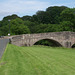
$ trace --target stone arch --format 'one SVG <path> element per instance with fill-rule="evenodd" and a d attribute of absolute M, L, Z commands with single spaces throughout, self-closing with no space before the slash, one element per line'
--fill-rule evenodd
<path fill-rule="evenodd" d="M 35 40 L 32 44 L 33 45 L 37 42 L 41 40 L 48 40 L 52 42 L 57 44 L 58 46 L 63 47 L 63 45 L 61 43 L 54 39 L 44 38 L 39 39 Z"/>

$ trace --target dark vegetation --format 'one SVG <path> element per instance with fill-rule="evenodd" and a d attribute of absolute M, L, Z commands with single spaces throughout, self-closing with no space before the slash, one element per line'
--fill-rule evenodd
<path fill-rule="evenodd" d="M 35 43 L 34 45 L 41 45 L 54 47 L 62 47 L 61 44 L 60 44 L 57 42 L 53 40 L 48 39 L 45 39 L 41 40 Z"/>
<path fill-rule="evenodd" d="M 29 34 L 33 33 L 31 34 L 35 33 L 39 33 L 52 32 L 56 32 L 67 31 L 71 31 L 75 32 L 75 8 L 69 8 L 65 6 L 51 6 L 53 7 L 49 7 L 44 11 L 37 11 L 36 14 L 35 14 L 31 16 L 27 15 L 22 17 L 20 17 L 15 14 L 12 14 L 14 15 L 4 17 L 2 21 L 0 21 L 0 34 L 1 36 L 6 35 L 8 35 L 9 31 L 11 35 L 15 35 L 26 34 L 31 33 Z M 10 30 L 8 29 L 10 28 Z M 10 24 L 10 27 L 9 26 Z"/>
<path fill-rule="evenodd" d="M 75 44 L 71 47 L 74 48 L 75 48 Z"/>

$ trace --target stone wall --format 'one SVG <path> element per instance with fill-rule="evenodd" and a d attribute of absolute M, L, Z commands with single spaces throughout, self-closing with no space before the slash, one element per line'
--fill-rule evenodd
<path fill-rule="evenodd" d="M 37 42 L 38 41 L 43 39 L 47 39 L 52 40 L 59 43 L 61 46 L 70 48 L 75 42 L 75 32 L 70 32 L 66 31 L 68 32 L 65 31 L 63 32 L 53 32 L 45 33 L 31 34 L 25 34 L 21 35 L 11 36 L 11 43 L 16 45 L 19 46 L 31 46 Z"/>

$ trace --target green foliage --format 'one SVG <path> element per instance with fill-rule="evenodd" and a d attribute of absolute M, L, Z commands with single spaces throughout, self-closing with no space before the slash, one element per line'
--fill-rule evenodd
<path fill-rule="evenodd" d="M 9 32 L 9 26 L 7 25 L 8 26 L 4 26 L 0 27 L 0 36 L 4 36 L 8 34 Z"/>
<path fill-rule="evenodd" d="M 37 21 L 38 23 L 49 24 L 47 23 L 54 24 L 59 24 L 60 20 L 60 14 L 63 10 L 67 8 L 68 7 L 63 6 L 59 7 L 60 6 L 52 6 L 54 7 L 49 7 L 45 10 L 47 11 L 40 11 L 36 12 L 36 14 L 32 16 L 32 21 L 35 21 L 33 22 Z"/>
<path fill-rule="evenodd" d="M 30 31 L 28 27 L 24 25 L 24 21 L 22 19 L 18 18 L 17 18 L 11 21 L 11 33 L 14 33 L 15 35 L 22 34 L 30 33 Z"/>
<path fill-rule="evenodd" d="M 60 23 L 60 31 L 73 31 L 73 23 L 72 23 L 69 21 L 64 21 Z"/>
<path fill-rule="evenodd" d="M 75 31 L 75 8 L 68 8 L 66 9 L 63 11 L 62 11 L 61 15 L 62 23 L 64 21 L 68 21 L 70 23 L 67 23 L 71 26 L 68 26 L 72 28 L 68 31 Z M 67 26 L 66 24 L 65 28 Z"/>
<path fill-rule="evenodd" d="M 72 21 L 72 19 L 75 19 L 75 8 L 69 8 L 65 9 L 63 12 L 62 10 L 61 16 L 62 20 L 67 21 Z"/>
<path fill-rule="evenodd" d="M 11 15 L 10 17 L 10 15 L 3 18 L 3 21 L 14 20 L 12 19 L 21 18 L 19 17 L 15 14 Z"/>
<path fill-rule="evenodd" d="M 27 20 L 31 21 L 32 17 L 27 15 L 28 16 L 24 16 L 21 18 L 23 21 L 27 21 Z"/>
<path fill-rule="evenodd" d="M 36 13 L 37 19 L 37 21 L 40 23 L 46 24 L 50 23 L 50 17 L 48 12 L 43 11 L 39 11 Z"/>
<path fill-rule="evenodd" d="M 36 26 L 37 28 L 38 23 L 37 22 L 25 21 L 24 20 L 24 25 L 25 25 L 30 29 L 30 33 L 36 33 L 37 29 Z"/>
<path fill-rule="evenodd" d="M 41 33 L 48 32 L 55 32 L 59 31 L 59 27 L 58 29 L 59 24 L 39 24 L 41 25 L 37 25 L 36 29 L 37 33 Z"/>
<path fill-rule="evenodd" d="M 18 18 L 14 19 L 9 22 L 6 22 L 5 24 L 7 23 L 7 25 L 3 25 L 4 26 L 0 27 L 0 31 L 1 33 L 0 34 L 3 35 L 7 35 L 9 32 L 9 25 L 10 27 L 10 34 L 12 35 L 16 35 L 23 34 L 30 33 L 30 32 L 29 28 L 25 25 L 24 26 L 24 21 L 22 19 Z"/>
<path fill-rule="evenodd" d="M 10 33 L 13 35 L 25 34 L 30 33 L 40 33 L 49 32 L 53 32 L 68 31 L 74 31 L 75 33 L 75 8 L 69 8 L 65 6 L 52 6 L 50 7 L 49 7 L 45 10 L 47 11 L 37 11 L 35 15 L 30 16 L 28 15 L 21 17 L 20 17 L 15 14 L 8 16 L 4 17 L 2 21 L 0 21 L 0 35 L 7 35 L 9 32 L 9 24 L 10 26 Z M 9 21 L 10 19 L 10 23 Z"/>
<path fill-rule="evenodd" d="M 60 6 L 51 6 L 53 7 L 49 7 L 46 9 L 46 13 L 47 11 L 49 15 L 49 19 L 51 20 L 51 24 L 59 24 L 60 20 L 59 16 L 60 18 L 60 13 L 65 9 L 68 7 L 62 6 L 58 7 Z"/>
<path fill-rule="evenodd" d="M 53 47 L 62 47 L 60 46 L 62 45 L 57 42 L 53 40 L 48 39 L 45 39 L 41 40 L 35 43 L 34 45 L 41 45 Z"/>

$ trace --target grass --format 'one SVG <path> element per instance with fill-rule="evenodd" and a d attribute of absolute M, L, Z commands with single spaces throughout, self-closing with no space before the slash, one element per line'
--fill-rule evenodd
<path fill-rule="evenodd" d="M 62 48 L 55 48 L 40 46 L 24 47 L 19 47 L 9 44 L 8 44 L 3 56 L 0 62 L 0 75 L 75 75 L 75 51 L 74 49 Z"/>

